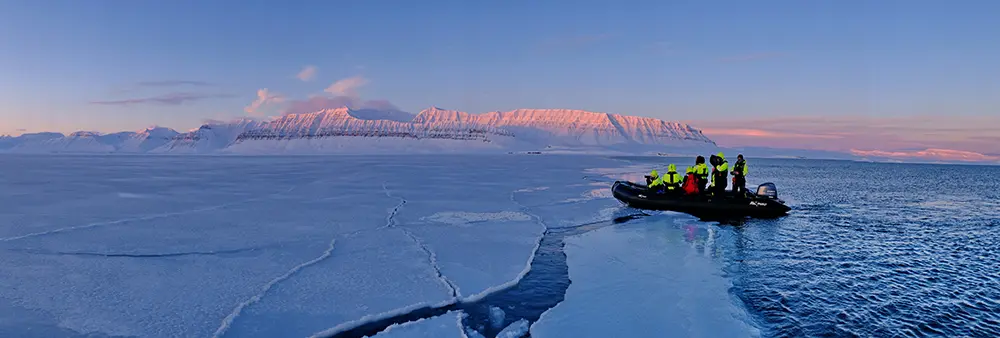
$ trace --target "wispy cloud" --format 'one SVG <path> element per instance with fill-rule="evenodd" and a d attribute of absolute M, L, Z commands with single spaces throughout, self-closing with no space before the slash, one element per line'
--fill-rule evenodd
<path fill-rule="evenodd" d="M 284 95 L 270 92 L 268 88 L 262 88 L 257 91 L 257 98 L 249 105 L 244 109 L 247 114 L 254 115 L 263 115 L 262 108 L 268 105 L 284 102 L 286 98 Z"/>
<path fill-rule="evenodd" d="M 357 89 L 369 83 L 369 81 L 365 78 L 360 76 L 356 76 L 337 81 L 324 90 L 325 92 L 336 96 L 343 96 L 356 97 L 358 96 Z"/>
<path fill-rule="evenodd" d="M 129 105 L 144 104 L 167 105 L 178 105 L 189 102 L 218 98 L 229 98 L 235 96 L 231 94 L 205 93 L 177 92 L 179 93 L 171 93 L 148 97 L 123 99 L 119 100 L 111 100 L 91 101 L 90 104 L 107 105 Z"/>
<path fill-rule="evenodd" d="M 851 149 L 851 153 L 857 156 L 866 157 L 906 159 L 918 159 L 942 161 L 982 162 L 996 161 L 1000 160 L 999 156 L 992 156 L 976 152 L 948 149 L 934 149 L 930 149 L 915 151 L 892 151 Z"/>
<path fill-rule="evenodd" d="M 109 89 L 109 93 L 113 95 L 123 95 L 130 94 L 135 95 L 135 93 L 147 90 L 154 90 L 160 88 L 183 87 L 216 87 L 217 85 L 209 82 L 197 80 L 154 80 L 152 81 L 144 81 L 128 84 L 121 87 Z"/>
<path fill-rule="evenodd" d="M 299 80 L 304 81 L 310 81 L 314 79 L 318 68 L 312 65 L 308 65 L 303 68 L 296 76 Z"/>
<path fill-rule="evenodd" d="M 770 52 L 764 52 L 760 53 L 756 53 L 724 57 L 719 59 L 720 62 L 730 63 L 737 62 L 745 62 L 763 60 L 776 58 L 781 57 L 786 55 L 784 53 Z"/>
<path fill-rule="evenodd" d="M 601 34 L 585 35 L 552 39 L 540 43 L 538 47 L 539 52 L 544 53 L 552 53 L 578 50 L 587 47 L 591 46 L 603 41 L 610 39 L 613 35 L 606 33 Z"/>
<path fill-rule="evenodd" d="M 161 81 L 148 81 L 140 82 L 136 83 L 136 86 L 143 87 L 165 87 L 182 86 L 186 85 L 203 87 L 208 86 L 213 86 L 213 84 L 204 81 L 184 80 L 163 80 Z"/>

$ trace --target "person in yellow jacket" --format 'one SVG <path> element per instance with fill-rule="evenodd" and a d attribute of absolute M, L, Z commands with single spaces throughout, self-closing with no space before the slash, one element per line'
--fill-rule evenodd
<path fill-rule="evenodd" d="M 673 164 L 669 164 L 667 173 L 663 175 L 659 175 L 655 170 L 647 177 L 647 180 L 655 176 L 647 186 L 651 189 L 657 189 L 658 192 L 663 193 L 664 191 L 675 192 L 680 188 L 681 181 L 683 180 L 683 176 L 682 176 L 676 172 L 676 166 Z"/>
<path fill-rule="evenodd" d="M 665 186 L 668 191 L 675 191 L 679 189 L 683 180 L 683 176 L 677 173 L 676 167 L 673 163 L 668 166 L 668 170 L 666 174 L 660 177 L 661 183 Z"/>
<path fill-rule="evenodd" d="M 694 168 L 694 173 L 698 180 L 699 193 L 704 193 L 706 190 L 706 185 L 708 184 L 709 176 L 709 167 L 706 165 L 704 156 L 698 156 L 696 159 L 696 164 Z"/>
<path fill-rule="evenodd" d="M 736 161 L 732 167 L 733 185 L 732 191 L 736 194 L 742 194 L 747 191 L 745 185 L 746 183 L 746 176 L 748 172 L 746 162 L 744 159 L 742 154 L 739 154 Z"/>
<path fill-rule="evenodd" d="M 712 176 L 712 191 L 717 195 L 721 195 L 725 193 L 728 183 L 728 176 L 729 168 L 728 161 L 726 161 L 723 153 L 720 152 L 716 155 L 712 156 L 711 161 L 713 165 Z"/>
<path fill-rule="evenodd" d="M 653 187 L 655 182 L 660 178 L 658 173 L 656 169 L 652 170 L 650 174 L 645 176 L 647 185 L 649 187 Z"/>

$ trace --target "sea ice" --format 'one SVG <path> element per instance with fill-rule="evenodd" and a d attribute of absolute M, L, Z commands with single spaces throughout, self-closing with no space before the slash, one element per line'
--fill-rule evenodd
<path fill-rule="evenodd" d="M 690 242 L 709 239 L 697 239 L 685 226 L 702 227 L 710 226 L 687 217 L 670 215 L 654 217 L 635 221 L 619 227 L 606 227 L 574 237 L 567 238 L 565 247 L 572 283 L 567 291 L 566 300 L 552 308 L 531 326 L 531 336 L 536 337 L 658 337 L 666 336 L 691 337 L 738 337 L 759 336 L 758 330 L 746 321 L 748 317 L 728 293 L 730 282 L 722 276 L 719 264 L 695 249 Z"/>
<path fill-rule="evenodd" d="M 0 336 L 39 336 L 112 335 L 166 337 L 259 337 L 324 335 L 428 305 L 475 300 L 517 282 L 525 274 L 545 228 L 573 227 L 638 212 L 624 207 L 606 194 L 612 178 L 595 176 L 585 168 L 610 168 L 623 163 L 594 156 L 335 156 L 331 157 L 140 156 L 7 156 L 0 177 Z M 676 227 L 631 222 L 572 239 L 567 246 L 572 283 L 565 302 L 548 311 L 532 328 L 534 335 L 581 336 L 585 334 L 630 332 L 627 323 L 698 335 L 704 332 L 744 335 L 750 330 L 719 315 L 732 313 L 724 281 L 711 259 L 694 257 L 679 241 L 659 243 L 667 238 L 678 238 Z M 459 325 L 460 312 L 391 327 L 378 336 L 476 336 Z M 502 320 L 511 332 L 520 332 L 529 323 L 507 313 Z M 635 271 L 657 270 L 669 277 L 638 277 Z M 610 317 L 609 328 L 598 327 Z M 718 331 L 699 331 L 715 325 Z"/>
<path fill-rule="evenodd" d="M 518 199 L 518 190 L 545 193 L 540 187 L 579 184 L 582 168 L 613 164 L 598 157 L 478 156 L 349 156 L 337 157 L 141 156 L 6 156 L 0 178 L 0 313 L 0 334 L 25 337 L 30 329 L 42 336 L 102 335 L 169 336 L 305 336 L 403 312 L 416 307 L 453 301 L 453 296 L 474 297 L 514 282 L 523 274 L 544 227 Z M 580 196 L 587 187 L 561 188 L 558 196 Z"/>

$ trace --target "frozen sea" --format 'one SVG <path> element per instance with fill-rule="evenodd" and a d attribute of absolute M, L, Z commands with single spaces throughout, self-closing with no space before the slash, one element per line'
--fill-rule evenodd
<path fill-rule="evenodd" d="M 892 165 L 792 160 L 751 161 L 753 174 L 774 181 L 795 210 L 787 219 L 720 224 L 670 212 L 645 212 L 624 207 L 609 196 L 614 179 L 639 180 L 644 172 L 672 161 L 683 166 L 687 159 L 528 155 L 438 156 L 16 156 L 0 156 L 0 337 L 481 337 L 726 337 L 848 335 L 992 335 L 998 328 L 997 223 L 996 180 L 974 190 L 920 197 L 902 206 L 890 204 L 908 198 L 905 185 L 881 184 L 879 190 L 846 190 L 833 179 L 839 173 L 850 183 L 884 174 Z M 966 169 L 945 166 L 903 167 L 908 178 Z M 995 166 L 968 170 L 996 171 Z"/>

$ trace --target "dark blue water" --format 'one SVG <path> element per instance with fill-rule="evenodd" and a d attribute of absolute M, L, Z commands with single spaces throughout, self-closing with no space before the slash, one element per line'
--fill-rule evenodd
<path fill-rule="evenodd" d="M 409 312 L 361 324 L 329 336 L 333 338 L 357 338 L 373 336 L 390 326 L 443 315 L 450 311 L 461 311 L 467 315 L 462 318 L 463 329 L 474 331 L 487 338 L 495 337 L 507 326 L 522 319 L 528 320 L 529 325 L 539 319 L 542 314 L 564 300 L 566 291 L 571 283 L 568 272 L 567 257 L 564 251 L 564 239 L 603 227 L 627 222 L 647 215 L 640 212 L 621 216 L 609 221 L 602 221 L 569 227 L 549 229 L 544 234 L 532 260 L 529 272 L 514 285 L 505 289 L 498 290 L 478 300 L 467 302 L 457 302 L 436 306 L 430 306 L 416 309 Z M 499 317 L 495 314 L 497 310 L 502 311 Z"/>
<path fill-rule="evenodd" d="M 780 196 L 794 207 L 790 215 L 778 220 L 750 220 L 719 226 L 719 230 L 731 232 L 731 242 L 720 243 L 729 276 L 734 279 L 733 295 L 744 302 L 767 337 L 835 336 L 840 337 L 911 337 L 933 336 L 1000 337 L 1000 166 L 982 166 L 866 163 L 841 161 L 750 159 L 748 188 L 767 180 L 777 184 Z M 630 158 L 637 163 L 655 161 L 664 165 L 671 160 Z"/>

